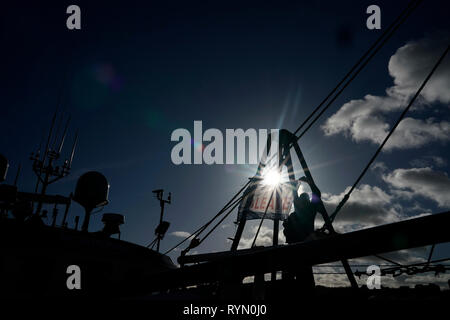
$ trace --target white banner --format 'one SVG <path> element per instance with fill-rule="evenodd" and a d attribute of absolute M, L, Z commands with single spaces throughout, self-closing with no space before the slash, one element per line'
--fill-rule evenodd
<path fill-rule="evenodd" d="M 281 183 L 275 187 L 266 185 L 259 183 L 254 192 L 250 192 L 240 203 L 238 213 L 238 220 L 241 220 L 244 215 L 246 220 L 257 219 L 262 219 L 267 208 L 265 219 L 278 219 L 283 220 L 287 219 L 292 207 L 293 201 L 293 186 L 289 183 Z M 277 209 L 276 200 L 277 196 L 279 199 L 279 206 Z M 255 188 L 255 185 L 248 187 L 251 188 Z"/>

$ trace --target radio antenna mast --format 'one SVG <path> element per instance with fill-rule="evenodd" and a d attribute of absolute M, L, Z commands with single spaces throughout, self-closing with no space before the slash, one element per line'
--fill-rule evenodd
<path fill-rule="evenodd" d="M 160 220 L 159 224 L 155 230 L 156 239 L 156 243 L 157 249 L 155 250 L 159 253 L 160 243 L 168 229 L 170 225 L 170 223 L 166 221 L 163 221 L 164 210 L 166 202 L 168 204 L 172 203 L 171 202 L 171 195 L 170 191 L 167 200 L 163 199 L 164 190 L 162 189 L 159 189 L 151 191 L 156 194 L 157 199 L 159 200 L 161 209 L 160 216 Z"/>
<path fill-rule="evenodd" d="M 63 146 L 66 139 L 68 127 L 70 122 L 70 116 L 68 117 L 59 145 L 53 144 L 53 146 L 50 145 L 53 135 L 53 131 L 57 117 L 58 110 L 56 110 L 53 117 L 48 136 L 46 146 L 42 157 L 40 147 L 36 152 L 31 154 L 30 159 L 33 161 L 32 168 L 38 179 L 36 187 L 36 192 L 38 192 L 39 184 L 42 184 L 40 194 L 45 195 L 48 185 L 55 182 L 68 175 L 70 171 L 73 157 L 78 138 L 78 135 L 75 137 L 69 161 L 67 158 L 62 165 L 56 165 L 56 161 L 60 158 Z M 43 202 L 39 200 L 35 215 L 39 216 Z M 58 140 L 57 134 L 55 134 L 54 141 Z M 63 121 L 63 116 L 61 113 L 60 121 Z"/>

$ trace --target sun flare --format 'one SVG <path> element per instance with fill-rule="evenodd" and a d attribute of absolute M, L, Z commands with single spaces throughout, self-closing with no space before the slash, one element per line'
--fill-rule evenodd
<path fill-rule="evenodd" d="M 279 172 L 276 170 L 272 169 L 263 175 L 263 183 L 270 186 L 277 186 L 281 181 L 281 176 Z"/>

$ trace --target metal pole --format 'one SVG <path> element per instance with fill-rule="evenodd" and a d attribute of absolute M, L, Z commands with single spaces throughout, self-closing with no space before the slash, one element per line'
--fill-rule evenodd
<path fill-rule="evenodd" d="M 231 247 L 231 251 L 233 251 L 237 250 L 243 231 L 245 227 L 246 221 L 245 212 L 241 217 L 234 239 Z"/>
<path fill-rule="evenodd" d="M 93 209 L 89 208 L 85 208 L 85 218 L 83 223 L 82 228 L 81 230 L 87 232 L 90 220 L 91 213 Z"/>
<path fill-rule="evenodd" d="M 163 221 L 163 217 L 165 201 L 163 199 L 163 194 L 161 194 L 160 205 L 161 209 L 160 218 L 160 226 L 162 222 Z M 161 238 L 159 234 L 157 236 L 157 247 L 156 251 L 159 252 L 160 246 L 160 244 Z"/>
<path fill-rule="evenodd" d="M 279 226 L 279 219 L 274 219 L 273 222 L 274 222 L 273 237 L 273 246 L 277 246 L 278 244 Z M 272 282 L 276 281 L 276 275 L 277 271 L 275 270 L 271 272 L 271 280 Z"/>
<path fill-rule="evenodd" d="M 70 203 L 66 203 L 66 206 L 62 222 L 61 226 L 62 225 L 64 228 L 66 224 L 66 221 L 69 210 L 71 203 L 71 201 L 68 202 Z M 71 200 L 73 198 L 73 194 L 71 192 L 70 197 Z"/>

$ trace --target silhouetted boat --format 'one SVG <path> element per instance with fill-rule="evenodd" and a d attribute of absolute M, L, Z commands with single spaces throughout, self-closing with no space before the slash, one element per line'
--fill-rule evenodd
<path fill-rule="evenodd" d="M 324 295 L 339 298 L 350 296 L 354 298 L 365 299 L 376 293 L 367 289 L 331 290 L 317 286 L 315 290 L 302 290 L 302 284 L 291 279 L 279 279 L 265 280 L 263 275 L 303 267 L 450 241 L 448 229 L 450 222 L 450 211 L 344 234 L 331 233 L 316 239 L 293 244 L 237 250 L 234 242 L 231 251 L 194 255 L 182 255 L 178 260 L 182 267 L 175 266 L 169 257 L 151 249 L 121 240 L 119 226 L 125 222 L 121 214 L 108 213 L 103 215 L 104 229 L 96 232 L 88 232 L 90 214 L 93 209 L 107 204 L 109 185 L 105 177 L 97 172 L 89 172 L 79 177 L 74 196 L 46 195 L 46 187 L 39 193 L 20 192 L 15 185 L 0 184 L 0 202 L 1 218 L 0 223 L 1 271 L 1 295 L 5 297 L 79 296 L 94 297 L 134 297 L 149 299 L 204 299 L 216 301 L 231 299 L 285 299 L 304 295 L 311 297 Z M 64 170 L 52 168 L 52 162 L 59 158 L 59 154 L 46 150 L 49 158 L 32 157 L 34 170 L 46 177 L 40 179 L 43 186 L 49 185 L 52 175 L 63 178 L 71 167 L 67 161 Z M 72 201 L 80 203 L 86 210 L 83 226 L 78 230 L 78 218 L 73 229 L 67 226 L 66 218 Z M 68 268 L 74 265 L 82 269 L 81 290 L 70 290 L 67 285 Z M 162 220 L 162 210 L 160 224 L 157 229 L 154 245 L 161 240 L 168 227 L 168 223 Z M 45 204 L 54 206 L 51 225 L 45 225 L 42 220 L 49 213 L 42 209 Z M 0 177 L 4 180 L 9 164 L 4 157 L 0 157 Z M 57 206 L 66 206 L 61 226 L 56 225 L 58 211 Z M 433 292 L 436 299 L 448 297 L 448 293 L 440 294 L 423 287 L 420 292 Z M 164 201 L 161 190 L 155 190 L 162 209 L 170 199 Z M 392 297 L 392 291 L 387 295 L 385 289 L 377 292 L 376 297 Z M 255 276 L 254 283 L 244 283 L 243 279 L 249 276 Z M 300 163 L 307 165 L 297 145 Z M 111 238 L 115 234 L 119 234 L 119 239 Z M 410 300 L 418 295 L 409 295 Z"/>

